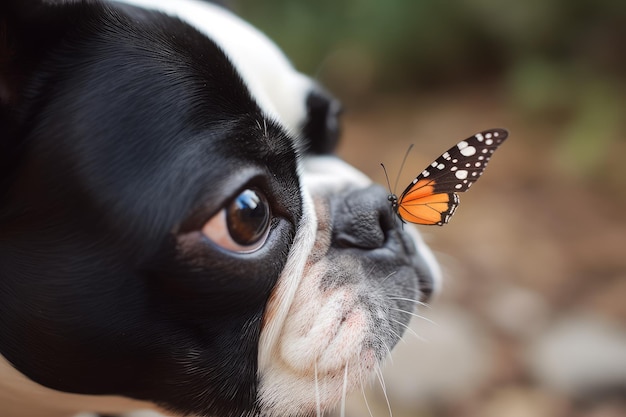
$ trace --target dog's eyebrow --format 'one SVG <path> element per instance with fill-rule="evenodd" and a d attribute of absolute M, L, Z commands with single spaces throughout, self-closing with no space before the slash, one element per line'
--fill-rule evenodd
<path fill-rule="evenodd" d="M 265 118 L 262 118 L 262 121 L 263 127 L 261 127 L 261 123 L 258 119 L 256 122 L 258 129 L 263 132 L 264 137 L 267 139 L 268 139 L 268 135 L 267 122 Z"/>

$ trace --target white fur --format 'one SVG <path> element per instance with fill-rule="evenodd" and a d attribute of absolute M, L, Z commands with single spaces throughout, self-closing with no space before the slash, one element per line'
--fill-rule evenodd
<path fill-rule="evenodd" d="M 221 7 L 204 2 L 193 0 L 115 0 L 125 3 L 163 12 L 182 19 L 215 41 L 227 55 L 236 68 L 260 107 L 269 118 L 280 123 L 291 133 L 299 133 L 306 115 L 305 99 L 315 85 L 310 78 L 296 71 L 281 50 L 261 32 L 243 20 Z"/>
<path fill-rule="evenodd" d="M 259 397 L 265 416 L 302 415 L 314 412 L 318 406 L 322 411 L 332 407 L 341 400 L 344 384 L 349 392 L 370 380 L 378 364 L 373 351 L 363 349 L 363 343 L 370 329 L 371 311 L 366 311 L 358 300 L 358 296 L 368 293 L 366 281 L 347 286 L 324 294 L 319 290 L 321 281 L 326 273 L 334 268 L 325 258 L 312 262 L 310 258 L 311 253 L 302 249 L 312 247 L 311 242 L 298 241 L 298 247 L 294 246 L 289 255 L 288 266 L 278 281 L 275 292 L 281 295 L 272 299 L 268 305 L 268 310 L 280 309 L 281 315 L 274 315 L 270 323 L 263 328 L 259 349 L 260 365 L 259 374 L 260 378 Z M 364 188 L 371 184 L 371 180 L 361 172 L 336 157 L 309 157 L 302 162 L 303 193 L 306 203 L 314 201 L 320 192 L 325 195 L 339 193 L 346 187 Z M 414 240 L 418 253 L 424 258 L 435 280 L 435 288 L 438 290 L 441 272 L 434 256 L 413 227 L 407 224 L 405 230 L 409 231 Z M 359 261 L 350 266 L 351 273 L 357 276 L 364 276 L 369 272 L 361 270 Z M 314 224 L 318 232 L 314 239 L 324 239 L 324 225 Z M 301 226 L 310 231 L 309 222 L 316 216 L 304 216 Z M 326 216 L 318 214 L 318 222 Z M 385 314 L 382 310 L 374 314 Z M 307 239 L 312 236 L 307 232 Z"/>
<path fill-rule="evenodd" d="M 317 220 L 312 195 L 322 187 L 325 191 L 336 192 L 347 184 L 354 184 L 364 187 L 372 183 L 369 178 L 353 167 L 335 157 L 329 156 L 311 157 L 299 162 L 299 174 L 303 184 L 301 190 L 303 201 L 303 216 L 301 220 L 294 244 L 290 252 L 287 264 L 275 288 L 277 314 L 274 315 L 272 320 L 265 326 L 261 335 L 259 352 L 260 375 L 271 367 L 271 361 L 289 310 L 303 275 L 306 264 L 316 238 Z"/>
<path fill-rule="evenodd" d="M 275 301 L 272 307 L 274 311 L 273 319 L 266 324 L 260 337 L 259 350 L 259 373 L 262 374 L 272 366 L 272 361 L 283 326 L 304 272 L 306 261 L 315 241 L 317 222 L 312 200 L 308 192 L 303 190 L 302 194 L 303 200 L 303 213 L 287 262 L 279 279 L 273 295 Z"/>
<path fill-rule="evenodd" d="M 285 322 L 288 311 L 293 302 L 294 297 L 316 238 L 317 220 L 312 196 L 320 189 L 334 193 L 349 184 L 365 187 L 372 183 L 369 178 L 353 167 L 335 157 L 329 156 L 309 157 L 299 163 L 302 184 L 301 192 L 303 199 L 303 214 L 296 237 L 288 258 L 287 264 L 277 283 L 272 307 L 278 309 L 271 321 L 265 326 L 261 335 L 259 351 L 260 374 L 270 367 L 271 360 L 275 352 L 277 342 Z"/>

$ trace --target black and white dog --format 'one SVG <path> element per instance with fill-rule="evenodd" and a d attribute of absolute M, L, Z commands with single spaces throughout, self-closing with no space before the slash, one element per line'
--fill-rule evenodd
<path fill-rule="evenodd" d="M 337 142 L 339 104 L 312 80 L 294 70 L 280 51 L 257 30 L 215 5 L 190 0 L 102 2 L 86 1 L 3 0 L 0 8 L 0 416 L 4 417 L 68 416 L 78 412 L 123 413 L 137 409 L 152 409 L 171 415 L 230 416 L 306 416 L 334 406 L 344 394 L 368 378 L 398 340 L 410 318 L 410 312 L 436 288 L 439 274 L 434 258 L 412 227 L 402 228 L 390 210 L 386 191 L 331 154 Z"/>

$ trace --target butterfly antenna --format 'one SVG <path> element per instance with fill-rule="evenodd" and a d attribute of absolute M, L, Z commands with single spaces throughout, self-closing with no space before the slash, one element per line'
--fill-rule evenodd
<path fill-rule="evenodd" d="M 402 171 L 409 154 L 413 148 L 414 144 L 411 144 L 408 148 L 401 163 L 396 180 L 394 184 L 393 192 L 395 193 Z"/>
<path fill-rule="evenodd" d="M 387 185 L 388 183 L 388 188 L 390 193 L 394 193 L 393 192 L 391 189 L 391 188 L 387 171 L 383 163 L 380 163 L 381 167 L 383 168 L 386 179 Z"/>

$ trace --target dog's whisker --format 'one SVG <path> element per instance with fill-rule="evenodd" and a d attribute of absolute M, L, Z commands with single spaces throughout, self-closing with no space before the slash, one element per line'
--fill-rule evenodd
<path fill-rule="evenodd" d="M 316 409 L 316 415 L 317 417 L 321 417 L 321 405 L 320 392 L 318 376 L 317 363 L 317 359 L 315 359 L 314 364 L 314 369 L 315 387 Z"/>
<path fill-rule="evenodd" d="M 388 279 L 395 274 L 396 274 L 397 271 L 394 271 L 390 273 L 381 281 L 381 285 L 382 284 Z"/>
<path fill-rule="evenodd" d="M 406 340 L 403 338 L 396 332 L 393 329 L 389 328 L 388 330 L 394 335 L 401 341 L 404 343 L 406 343 Z"/>
<path fill-rule="evenodd" d="M 390 417 L 393 417 L 393 415 L 389 399 L 387 393 L 386 387 L 383 376 L 382 371 L 379 364 L 377 362 L 376 367 L 376 374 L 379 380 L 387 405 L 389 412 Z"/>
<path fill-rule="evenodd" d="M 429 308 L 427 309 L 432 309 L 431 305 L 428 304 L 424 302 L 414 299 L 397 296 L 391 295 L 387 297 L 389 298 L 387 299 L 392 300 L 406 301 L 414 303 L 422 307 Z"/>
<path fill-rule="evenodd" d="M 405 310 L 392 307 L 388 307 L 392 310 L 394 310 L 405 313 L 417 318 L 425 321 L 429 323 L 438 327 L 439 326 L 437 323 L 430 319 L 424 316 Z"/>
<path fill-rule="evenodd" d="M 376 266 L 377 265 L 372 265 L 368 271 L 363 275 L 366 278 L 372 278 L 373 276 L 373 274 L 372 274 Z"/>
<path fill-rule="evenodd" d="M 382 346 L 387 350 L 388 354 L 387 356 L 390 360 L 393 365 L 393 358 L 391 355 L 391 350 L 382 335 L 377 335 L 375 339 L 376 340 L 381 343 Z"/>
<path fill-rule="evenodd" d="M 393 366 L 394 363 L 393 358 L 393 357 L 391 353 L 391 350 L 389 346 L 386 342 L 386 341 L 381 338 L 381 342 L 384 347 L 387 351 L 388 353 L 387 357 Z"/>
<path fill-rule="evenodd" d="M 382 370 L 382 369 L 379 362 L 377 362 L 376 365 L 375 373 L 383 390 L 386 391 L 386 385 L 383 377 Z"/>
<path fill-rule="evenodd" d="M 349 359 L 346 363 L 344 373 L 343 390 L 342 392 L 341 407 L 340 417 L 345 417 L 346 398 L 347 394 L 348 372 Z"/>
<path fill-rule="evenodd" d="M 362 369 L 363 368 L 359 367 L 359 379 L 361 390 L 366 407 L 369 413 L 370 417 L 374 417 L 370 407 L 366 397 L 365 388 L 364 390 L 363 378 Z M 357 356 L 358 361 L 359 365 L 361 363 L 360 356 L 360 351 Z"/>
<path fill-rule="evenodd" d="M 427 341 L 422 337 L 416 332 L 411 328 L 405 324 L 399 321 L 392 318 L 389 319 L 395 322 L 405 329 L 411 333 L 417 338 L 421 341 Z"/>

